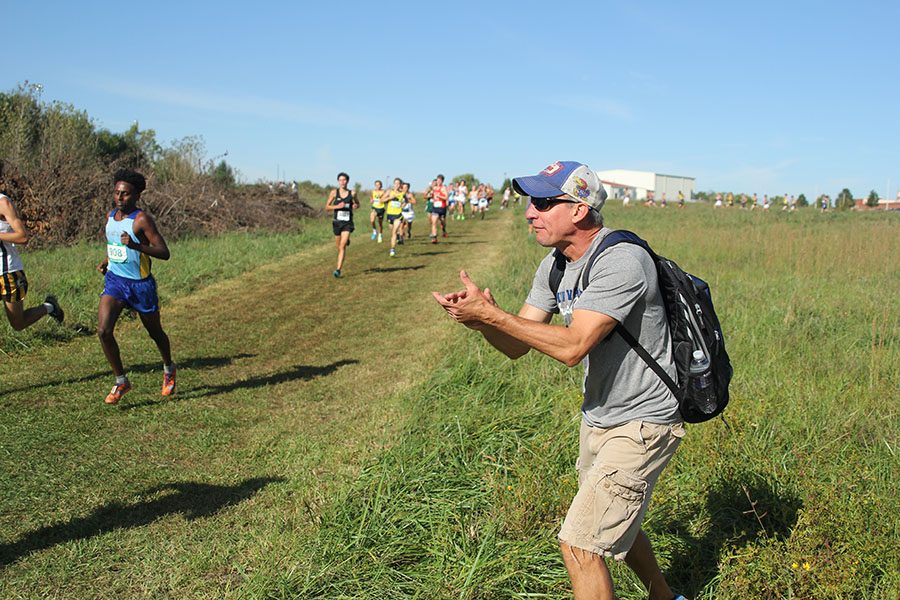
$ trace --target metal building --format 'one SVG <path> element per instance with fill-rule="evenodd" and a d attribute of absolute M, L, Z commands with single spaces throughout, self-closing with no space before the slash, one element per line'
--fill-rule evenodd
<path fill-rule="evenodd" d="M 648 193 L 652 193 L 655 200 L 660 201 L 665 193 L 667 201 L 675 201 L 681 191 L 686 199 L 691 199 L 694 189 L 695 178 L 691 177 L 661 174 L 653 172 L 618 169 L 595 172 L 606 189 L 608 197 L 622 199 L 627 193 L 632 200 L 642 200 L 648 198 Z"/>

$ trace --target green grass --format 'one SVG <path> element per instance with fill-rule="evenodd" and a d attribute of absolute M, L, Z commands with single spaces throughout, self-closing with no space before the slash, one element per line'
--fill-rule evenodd
<path fill-rule="evenodd" d="M 689 436 L 660 481 L 646 525 L 673 586 L 694 598 L 896 598 L 900 583 L 897 545 L 900 508 L 896 491 L 898 429 L 896 391 L 900 386 L 896 306 L 889 301 L 898 295 L 896 216 L 808 213 L 784 215 L 693 208 L 689 211 L 609 210 L 609 225 L 639 230 L 658 249 L 711 282 L 736 369 L 728 429 L 721 421 L 689 427 Z M 575 488 L 573 468 L 577 438 L 578 379 L 574 372 L 535 355 L 511 364 L 471 332 L 450 349 L 446 368 L 409 398 L 410 423 L 397 445 L 365 469 L 357 484 L 340 496 L 323 519 L 319 545 L 325 550 L 300 573 L 272 584 L 275 595 L 332 598 L 441 598 L 568 597 L 568 586 L 554 537 Z M 484 281 L 509 309 L 517 309 L 543 250 L 531 247 L 509 259 L 507 275 Z M 613 575 L 621 598 L 645 598 L 645 592 L 628 569 L 616 564 Z"/>
<path fill-rule="evenodd" d="M 568 369 L 536 353 L 510 362 L 469 331 L 450 322 L 425 295 L 431 289 L 456 289 L 455 270 L 464 266 L 510 310 L 518 310 L 543 250 L 527 239 L 522 225 L 494 212 L 488 223 L 451 223 L 451 244 L 407 246 L 394 262 L 357 233 L 343 281 L 328 280 L 333 251 L 314 249 L 211 285 L 198 285 L 163 309 L 178 353 L 190 362 L 180 401 L 159 403 L 147 392 L 112 412 L 97 404 L 97 381 L 82 374 L 105 371 L 95 339 L 41 346 L 0 363 L 4 408 L 0 421 L 0 557 L 14 557 L 0 579 L 1 596 L 323 598 L 567 598 L 570 589 L 554 538 L 575 488 L 580 369 Z M 645 525 L 672 586 L 692 598 L 896 598 L 900 589 L 900 502 L 896 493 L 900 367 L 896 299 L 900 294 L 898 215 L 748 212 L 691 206 L 682 211 L 610 206 L 607 224 L 636 230 L 660 252 L 710 282 L 736 371 L 727 427 L 720 421 L 689 427 L 687 437 L 657 487 Z M 159 358 L 135 326 L 120 333 L 127 356 L 150 365 Z M 612 567 L 619 598 L 645 598 L 645 593 L 626 567 Z M 142 389 L 158 386 L 157 371 L 136 374 Z M 258 291 L 249 309 L 231 294 L 249 288 Z"/>
<path fill-rule="evenodd" d="M 26 273 L 29 278 L 29 294 L 24 304 L 28 308 L 41 302 L 47 294 L 55 294 L 66 313 L 66 321 L 61 326 L 47 319 L 19 333 L 7 327 L 0 343 L 0 352 L 10 354 L 91 334 L 96 330 L 97 300 L 103 288 L 103 277 L 94 268 L 105 257 L 102 243 L 83 242 L 73 246 L 29 252 L 26 246 L 22 253 Z M 159 287 L 160 303 L 186 295 L 217 281 L 235 277 L 262 264 L 293 253 L 312 244 L 321 244 L 332 238 L 329 224 L 323 220 L 305 220 L 298 222 L 296 233 L 285 234 L 247 233 L 231 233 L 219 236 L 178 240 L 170 243 L 171 261 L 153 260 L 153 273 L 162 283 Z M 125 318 L 136 318 L 132 313 Z"/>
<path fill-rule="evenodd" d="M 310 545 L 323 508 L 394 435 L 406 417 L 396 409 L 402 392 L 430 375 L 454 329 L 441 319 L 419 318 L 433 307 L 426 291 L 450 284 L 460 261 L 479 273 L 488 263 L 498 263 L 511 227 L 507 220 L 489 228 L 479 223 L 456 227 L 453 238 L 432 247 L 422 236 L 401 248 L 398 258 L 389 258 L 387 248 L 356 234 L 341 281 L 332 279 L 334 251 L 332 239 L 164 302 L 161 314 L 179 367 L 179 393 L 171 401 L 159 398 L 161 371 L 158 353 L 138 323 L 122 323 L 116 333 L 134 389 L 118 407 L 107 407 L 101 401 L 113 380 L 95 338 L 81 338 L 54 345 L 45 344 L 0 361 L 0 593 L 0 597 L 144 597 L 209 598 L 238 592 L 297 568 L 292 554 Z M 159 274 L 161 289 L 169 281 Z"/>

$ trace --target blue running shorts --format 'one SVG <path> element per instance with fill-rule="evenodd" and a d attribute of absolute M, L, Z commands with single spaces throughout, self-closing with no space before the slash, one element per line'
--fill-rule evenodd
<path fill-rule="evenodd" d="M 152 276 L 139 280 L 134 280 L 118 276 L 108 270 L 105 276 L 105 286 L 101 296 L 109 296 L 125 304 L 137 312 L 146 314 L 159 311 L 156 281 Z"/>

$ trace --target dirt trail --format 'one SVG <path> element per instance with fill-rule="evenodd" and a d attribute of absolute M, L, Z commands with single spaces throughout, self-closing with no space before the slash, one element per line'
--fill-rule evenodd
<path fill-rule="evenodd" d="M 113 558 L 122 544 L 154 549 L 164 538 L 170 554 L 124 567 L 133 578 L 153 581 L 150 569 L 170 575 L 157 589 L 174 589 L 209 569 L 192 562 L 195 556 L 244 551 L 252 563 L 261 537 L 281 557 L 316 525 L 316 507 L 353 476 L 368 454 L 391 441 L 391 434 L 404 423 L 395 393 L 428 378 L 450 337 L 459 334 L 434 303 L 429 291 L 458 289 L 458 270 L 465 266 L 476 278 L 500 265 L 514 231 L 514 216 L 499 212 L 486 222 L 450 222 L 451 237 L 429 245 L 423 219 L 415 223 L 417 238 L 399 247 L 398 258 L 388 258 L 389 245 L 371 242 L 363 226 L 353 236 L 342 280 L 332 278 L 335 252 L 332 244 L 297 253 L 163 306 L 162 315 L 179 368 L 179 393 L 172 401 L 159 398 L 161 369 L 155 347 L 136 322 L 120 324 L 117 335 L 134 389 L 117 408 L 102 405 L 112 379 L 95 337 L 91 337 L 21 355 L 0 365 L 0 402 L 3 406 L 0 470 L 5 479 L 0 499 L 0 549 L 45 527 L 77 517 L 106 502 L 139 499 L 146 491 L 174 481 L 233 482 L 258 477 L 278 478 L 280 485 L 222 513 L 188 535 L 174 517 L 94 540 Z M 3 571 L 14 581 L 29 581 L 61 591 L 100 595 L 132 595 L 111 575 L 104 575 L 105 558 L 76 577 L 62 568 L 53 576 L 53 565 L 66 565 L 74 549 L 62 542 L 15 557 Z M 257 528 L 249 537 L 230 540 L 225 551 L 216 537 L 225 529 L 244 526 L 249 519 Z M 269 553 L 252 567 L 265 570 L 279 568 Z"/>

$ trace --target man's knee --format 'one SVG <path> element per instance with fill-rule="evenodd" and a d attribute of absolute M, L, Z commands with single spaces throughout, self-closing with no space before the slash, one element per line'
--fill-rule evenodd
<path fill-rule="evenodd" d="M 595 552 L 571 545 L 561 540 L 558 543 L 566 565 L 573 564 L 583 568 L 593 563 L 601 562 L 605 564 L 604 557 Z"/>
<path fill-rule="evenodd" d="M 105 324 L 98 326 L 97 335 L 101 342 L 109 342 L 114 340 L 114 328 L 112 325 Z"/>

